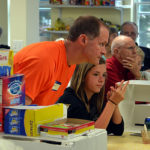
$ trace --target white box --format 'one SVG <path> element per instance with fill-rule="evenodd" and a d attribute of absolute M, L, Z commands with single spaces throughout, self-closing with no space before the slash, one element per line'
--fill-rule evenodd
<path fill-rule="evenodd" d="M 68 140 L 63 140 L 51 138 L 39 137 L 28 137 L 18 136 L 12 135 L 14 136 L 8 135 L 4 135 L 5 137 L 5 139 L 10 140 L 17 145 L 23 147 L 24 149 L 25 150 L 34 150 L 32 149 L 41 150 L 78 150 L 107 150 L 107 134 L 106 130 L 102 129 L 95 129 L 94 131 L 89 134 L 88 134 L 85 136 L 81 136 Z M 46 140 L 50 143 L 44 143 L 39 141 L 42 140 Z M 12 138 L 12 139 L 9 138 L 13 137 Z"/>
<path fill-rule="evenodd" d="M 134 110 L 133 123 L 136 124 L 144 124 L 145 120 L 146 117 L 150 117 L 150 104 L 136 104 Z"/>
<path fill-rule="evenodd" d="M 140 129 L 144 127 L 136 127 L 135 124 L 141 124 L 145 123 L 143 122 L 145 118 L 150 116 L 150 105 L 146 104 L 141 105 L 139 104 L 135 104 L 135 101 L 139 101 L 150 102 L 150 81 L 144 80 L 130 80 L 126 91 L 124 100 L 121 103 L 120 101 L 119 107 L 121 114 L 123 117 L 125 124 L 125 131 L 132 131 L 136 129 L 138 130 L 142 130 Z"/>

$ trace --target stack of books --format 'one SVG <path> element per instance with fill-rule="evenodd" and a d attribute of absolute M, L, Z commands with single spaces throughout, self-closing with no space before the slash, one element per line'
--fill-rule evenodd
<path fill-rule="evenodd" d="M 83 134 L 88 133 L 95 128 L 94 121 L 85 120 L 79 119 L 70 118 L 67 118 L 63 119 L 56 121 L 40 125 L 40 134 L 43 136 L 53 137 L 65 139 L 73 138 Z"/>

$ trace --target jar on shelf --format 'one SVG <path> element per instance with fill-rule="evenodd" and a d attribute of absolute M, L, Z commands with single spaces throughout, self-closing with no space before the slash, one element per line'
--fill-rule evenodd
<path fill-rule="evenodd" d="M 123 1 L 121 0 L 115 0 L 115 6 L 118 7 L 122 6 L 123 5 Z"/>

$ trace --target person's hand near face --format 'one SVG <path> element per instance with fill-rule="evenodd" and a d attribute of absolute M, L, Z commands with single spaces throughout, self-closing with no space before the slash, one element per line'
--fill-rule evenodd
<path fill-rule="evenodd" d="M 137 59 L 137 55 L 135 58 L 129 57 L 128 57 L 122 61 L 123 67 L 129 70 L 130 70 L 130 72 L 134 75 L 136 79 L 140 79 L 141 77 L 139 63 Z"/>

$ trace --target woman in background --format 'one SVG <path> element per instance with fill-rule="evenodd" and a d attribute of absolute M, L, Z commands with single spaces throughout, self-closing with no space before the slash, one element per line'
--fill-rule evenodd
<path fill-rule="evenodd" d="M 124 98 L 124 93 L 125 93 L 128 82 L 123 86 L 123 80 L 118 86 L 116 83 L 116 87 L 111 87 L 111 91 L 109 91 L 107 95 L 107 100 L 108 100 L 104 105 L 104 88 L 106 76 L 107 76 L 106 69 L 105 60 L 101 59 L 98 65 L 95 66 L 91 64 L 83 64 L 77 65 L 77 66 L 71 81 L 71 87 L 67 88 L 65 91 L 63 96 L 61 96 L 57 103 L 71 104 L 70 105 L 68 109 L 68 118 L 75 118 L 95 121 L 95 126 L 96 128 L 100 128 L 107 129 L 108 133 L 112 133 L 116 135 L 122 135 L 124 130 L 124 122 L 119 110 L 118 105 Z"/>
<path fill-rule="evenodd" d="M 136 60 L 139 67 L 139 70 L 141 70 L 145 55 L 143 51 L 140 47 L 136 46 L 137 51 L 137 55 Z M 150 80 L 150 70 L 144 70 L 146 71 L 141 71 L 141 79 L 144 80 Z"/>
<path fill-rule="evenodd" d="M 106 59 L 109 58 L 111 58 L 112 54 L 111 53 L 111 45 L 114 38 L 118 36 L 118 30 L 115 28 L 110 27 L 109 36 L 108 43 L 106 47 L 106 56 L 105 54 Z"/>

